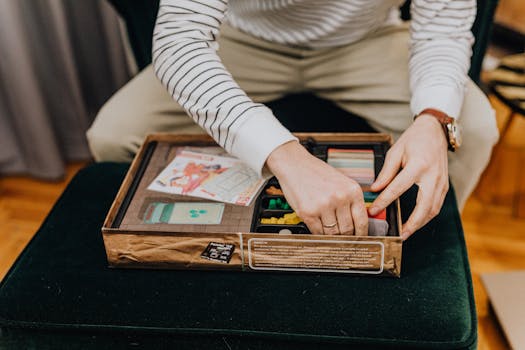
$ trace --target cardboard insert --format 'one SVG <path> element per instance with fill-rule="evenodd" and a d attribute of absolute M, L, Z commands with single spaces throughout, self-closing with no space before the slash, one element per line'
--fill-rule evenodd
<path fill-rule="evenodd" d="M 148 136 L 134 160 L 111 207 L 102 228 L 108 262 L 111 267 L 138 268 L 209 269 L 223 269 L 245 271 L 256 271 L 260 270 L 365 274 L 387 276 L 399 276 L 401 267 L 402 241 L 398 234 L 401 224 L 399 202 L 395 201 L 387 210 L 388 232 L 387 236 L 312 235 L 303 223 L 295 225 L 261 224 L 260 218 L 291 213 L 291 209 L 268 209 L 269 200 L 281 197 L 266 194 L 264 188 L 279 185 L 275 178 L 270 179 L 256 199 L 247 207 L 225 203 L 220 224 L 177 224 L 161 222 L 148 223 L 146 218 L 151 218 L 152 203 L 213 202 L 200 198 L 162 193 L 148 190 L 148 186 L 183 147 L 209 147 L 208 151 L 221 155 L 225 152 L 209 137 L 204 135 L 186 135 L 154 134 Z M 385 155 L 391 143 L 391 136 L 383 134 L 302 133 L 296 135 L 304 146 L 314 155 L 326 161 L 327 148 L 360 149 L 374 149 L 374 171 L 376 176 L 383 165 Z"/>

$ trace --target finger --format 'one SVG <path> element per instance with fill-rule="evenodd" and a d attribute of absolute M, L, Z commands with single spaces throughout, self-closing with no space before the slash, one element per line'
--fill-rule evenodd
<path fill-rule="evenodd" d="M 387 154 L 382 168 L 379 174 L 374 182 L 371 186 L 371 190 L 375 192 L 379 191 L 389 184 L 398 172 L 401 166 L 402 153 L 397 151 L 393 148 Z"/>
<path fill-rule="evenodd" d="M 389 205 L 396 199 L 398 198 L 415 183 L 416 172 L 412 171 L 410 167 L 405 167 L 380 194 L 374 201 L 370 207 L 369 212 L 371 216 L 375 216 L 379 213 Z"/>
<path fill-rule="evenodd" d="M 323 229 L 321 221 L 318 217 L 312 218 L 314 217 L 310 218 L 303 218 L 303 221 L 307 226 L 309 230 L 312 234 L 322 235 L 323 233 Z"/>
<path fill-rule="evenodd" d="M 352 214 L 352 218 L 354 222 L 355 230 L 355 236 L 368 236 L 368 217 L 365 205 L 363 200 L 362 202 L 354 202 L 351 208 Z"/>
<path fill-rule="evenodd" d="M 324 212 L 321 217 L 322 226 L 324 234 L 327 235 L 334 235 L 339 234 L 340 231 L 338 225 L 337 217 L 335 212 L 331 210 Z"/>
<path fill-rule="evenodd" d="M 434 195 L 434 200 L 431 212 L 433 214 L 431 218 L 435 216 L 439 215 L 440 212 L 444 202 L 446 196 L 448 192 L 449 186 L 448 179 L 446 179 L 444 183 L 441 185 L 439 185 L 435 187 L 441 190 L 438 193 L 438 195 Z"/>
<path fill-rule="evenodd" d="M 442 186 L 442 188 L 441 193 L 437 196 L 435 196 L 434 203 L 432 207 L 432 212 L 436 214 L 437 215 L 439 215 L 440 212 L 445 198 L 448 191 L 448 186 L 444 185 L 446 186 Z"/>
<path fill-rule="evenodd" d="M 401 237 L 404 241 L 410 236 L 418 229 L 430 221 L 432 217 L 431 212 L 433 204 L 433 196 L 435 189 L 435 183 L 430 183 L 428 184 L 420 184 L 416 200 L 416 205 L 412 213 L 407 221 L 403 226 L 402 231 Z"/>
<path fill-rule="evenodd" d="M 343 205 L 345 206 L 340 206 L 336 211 L 337 220 L 339 228 L 339 232 L 342 234 L 349 235 L 353 235 L 354 233 L 354 225 L 350 208 L 350 205 Z"/>

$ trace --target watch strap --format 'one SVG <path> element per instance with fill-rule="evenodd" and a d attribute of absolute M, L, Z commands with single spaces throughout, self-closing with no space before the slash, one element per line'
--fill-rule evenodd
<path fill-rule="evenodd" d="M 449 124 L 451 124 L 454 120 L 455 119 L 449 116 L 445 113 L 436 109 L 430 108 L 426 108 L 417 115 L 414 119 L 423 114 L 429 114 L 433 116 L 438 119 L 439 122 L 444 125 Z"/>
<path fill-rule="evenodd" d="M 448 149 L 453 152 L 455 151 L 455 147 L 452 144 L 450 138 L 448 125 L 451 125 L 454 121 L 454 119 L 443 112 L 436 109 L 430 108 L 426 108 L 413 118 L 415 119 L 421 115 L 426 114 L 430 115 L 434 117 L 439 121 L 443 128 L 448 145 Z"/>

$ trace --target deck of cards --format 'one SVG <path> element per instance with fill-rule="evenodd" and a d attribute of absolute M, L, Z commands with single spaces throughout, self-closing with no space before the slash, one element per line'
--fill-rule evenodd
<path fill-rule="evenodd" d="M 327 163 L 340 171 L 347 176 L 353 179 L 363 187 L 368 187 L 375 181 L 374 164 L 374 151 L 371 149 L 348 149 L 330 148 L 328 150 Z"/>
<path fill-rule="evenodd" d="M 374 151 L 371 149 L 356 149 L 328 148 L 327 163 L 340 171 L 348 177 L 358 182 L 365 191 L 364 194 L 365 204 L 367 209 L 375 199 L 378 194 L 366 191 L 375 180 L 375 174 Z M 369 216 L 369 230 L 368 234 L 371 236 L 383 236 L 387 234 L 389 227 L 386 215 L 386 210 L 373 217 Z"/>

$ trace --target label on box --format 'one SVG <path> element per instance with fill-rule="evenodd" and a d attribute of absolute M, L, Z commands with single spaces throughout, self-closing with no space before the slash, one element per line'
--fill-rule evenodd
<path fill-rule="evenodd" d="M 214 242 L 210 242 L 204 251 L 202 252 L 201 257 L 205 259 L 217 262 L 225 263 L 229 263 L 234 251 L 235 247 L 233 244 L 222 243 Z"/>
<path fill-rule="evenodd" d="M 273 270 L 296 271 L 325 272 L 379 274 L 383 271 L 384 261 L 384 246 L 383 242 L 359 241 L 328 240 L 313 240 L 269 238 L 250 238 L 247 243 L 249 268 L 256 270 Z"/>

